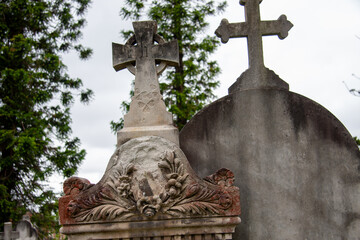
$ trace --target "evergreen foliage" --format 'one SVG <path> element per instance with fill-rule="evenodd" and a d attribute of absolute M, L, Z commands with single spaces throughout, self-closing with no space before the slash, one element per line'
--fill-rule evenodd
<path fill-rule="evenodd" d="M 354 139 L 359 148 L 360 151 L 360 139 L 358 137 L 354 137 Z"/>
<path fill-rule="evenodd" d="M 219 82 L 216 78 L 221 71 L 216 61 L 209 60 L 209 55 L 215 52 L 219 42 L 215 36 L 204 35 L 204 33 L 209 24 L 205 18 L 223 12 L 226 6 L 226 1 L 220 2 L 216 2 L 212 0 L 153 0 L 149 1 L 137 0 L 126 0 L 125 5 L 120 12 L 123 19 L 139 20 L 145 11 L 148 18 L 157 22 L 158 26 L 158 32 L 166 41 L 177 39 L 179 44 L 179 53 L 180 65 L 174 69 L 168 69 L 160 79 L 160 88 L 169 111 L 173 114 L 175 123 L 180 130 L 194 114 L 204 107 L 204 105 L 214 98 L 213 90 L 219 86 Z M 111 122 L 112 130 L 115 132 L 123 127 L 123 118 L 118 122 Z M 123 101 L 122 106 L 123 112 L 129 111 L 129 104 Z M 133 33 L 130 31 L 123 31 L 123 37 L 126 39 Z"/>
<path fill-rule="evenodd" d="M 74 174 L 85 155 L 85 151 L 79 148 L 80 142 L 78 138 L 71 136 L 71 126 L 70 108 L 77 95 L 81 102 L 88 103 L 92 96 L 92 90 L 82 88 L 82 80 L 71 78 L 66 72 L 66 67 L 61 59 L 61 54 L 74 49 L 78 52 L 81 59 L 86 59 L 91 55 L 92 51 L 75 42 L 81 37 L 81 28 L 85 25 L 84 14 L 90 4 L 90 0 L 5 0 L 0 2 L 0 98 L 0 224 L 9 221 L 17 222 L 27 210 L 32 213 L 32 221 L 40 227 L 40 236 L 44 238 L 50 235 L 58 225 L 56 217 L 57 213 L 57 195 L 45 184 L 49 177 L 55 173 L 68 177 Z"/>

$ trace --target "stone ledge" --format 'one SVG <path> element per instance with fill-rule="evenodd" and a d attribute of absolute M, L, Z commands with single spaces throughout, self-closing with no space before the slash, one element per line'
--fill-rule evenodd
<path fill-rule="evenodd" d="M 215 239 L 232 239 L 232 233 L 234 233 L 236 225 L 242 222 L 238 216 L 231 216 L 229 217 L 194 218 L 190 219 L 178 219 L 149 221 L 127 222 L 121 222 L 82 224 L 66 225 L 61 228 L 61 233 L 67 235 L 70 240 L 83 240 L 88 239 L 90 234 L 92 239 L 112 239 L 116 238 L 125 239 L 130 239 L 145 236 L 149 238 L 162 237 L 169 237 L 165 239 L 186 239 L 190 237 L 189 239 L 200 239 L 205 236 L 206 240 Z"/>
<path fill-rule="evenodd" d="M 179 146 L 179 132 L 177 128 L 171 125 L 162 125 L 158 126 L 154 126 L 132 127 L 125 127 L 119 131 L 117 133 L 117 146 L 119 146 L 131 139 L 144 136 L 155 136 L 162 137 L 174 143 L 178 146 Z"/>

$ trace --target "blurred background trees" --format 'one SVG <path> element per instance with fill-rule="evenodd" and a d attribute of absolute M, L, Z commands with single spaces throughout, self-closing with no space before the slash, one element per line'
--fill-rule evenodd
<path fill-rule="evenodd" d="M 85 23 L 84 14 L 89 6 L 91 0 L 5 0 L 0 3 L 0 125 L 0 224 L 9 221 L 17 222 L 26 211 L 31 213 L 33 222 L 39 227 L 41 238 L 46 238 L 58 228 L 57 211 L 57 196 L 46 184 L 50 177 L 55 173 L 68 177 L 74 174 L 85 155 L 85 151 L 79 148 L 80 143 L 79 139 L 71 135 L 71 126 L 70 107 L 78 96 L 83 103 L 88 103 L 93 94 L 91 90 L 83 88 L 82 80 L 71 78 L 66 72 L 66 67 L 62 61 L 61 54 L 74 49 L 78 52 L 81 59 L 87 59 L 93 51 L 76 43 L 81 36 L 81 30 Z"/>

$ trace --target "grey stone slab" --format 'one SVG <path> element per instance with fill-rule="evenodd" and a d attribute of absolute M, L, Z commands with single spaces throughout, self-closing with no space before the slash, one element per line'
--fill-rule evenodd
<path fill-rule="evenodd" d="M 221 166 L 233 170 L 236 178 L 235 184 L 240 188 L 242 211 L 242 222 L 235 231 L 234 239 L 289 239 L 296 240 L 311 239 L 324 240 L 337 239 L 358 240 L 360 235 L 360 175 L 359 171 L 360 155 L 358 147 L 345 127 L 329 112 L 319 104 L 300 95 L 288 91 L 272 89 L 253 89 L 255 90 L 237 91 L 211 104 L 194 116 L 180 133 L 180 145 L 198 175 L 205 176 Z"/>

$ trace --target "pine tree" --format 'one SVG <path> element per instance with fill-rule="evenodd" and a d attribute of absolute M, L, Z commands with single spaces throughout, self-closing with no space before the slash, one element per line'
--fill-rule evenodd
<path fill-rule="evenodd" d="M 91 55 L 91 50 L 76 43 L 81 36 L 81 29 L 85 23 L 83 16 L 91 0 L 5 0 L 0 2 L 0 98 L 0 224 L 10 220 L 16 223 L 26 211 L 32 212 L 32 219 L 41 229 L 44 234 L 50 233 L 57 224 L 56 217 L 57 211 L 56 194 L 45 184 L 51 175 L 58 173 L 65 177 L 73 175 L 85 155 L 85 151 L 79 148 L 80 142 L 78 138 L 71 136 L 71 125 L 70 108 L 76 96 L 80 96 L 80 101 L 87 103 L 92 95 L 92 90 L 82 88 L 82 80 L 71 78 L 66 72 L 66 67 L 61 59 L 61 54 L 74 49 L 79 53 L 80 58 L 85 59 Z"/>
<path fill-rule="evenodd" d="M 221 71 L 216 61 L 209 60 L 209 55 L 215 51 L 219 43 L 215 35 L 211 36 L 203 34 L 209 25 L 205 18 L 223 12 L 227 2 L 216 2 L 212 0 L 203 1 L 201 0 L 153 0 L 148 2 L 140 0 L 126 0 L 125 5 L 120 12 L 123 19 L 140 20 L 145 12 L 148 18 L 157 22 L 158 26 L 158 33 L 167 41 L 177 38 L 179 45 L 179 56 L 180 62 L 179 66 L 169 70 L 160 78 L 160 88 L 169 111 L 173 114 L 175 123 L 180 130 L 194 114 L 204 107 L 204 105 L 214 98 L 213 90 L 219 86 L 219 82 L 216 78 Z M 111 123 L 114 133 L 123 126 L 123 118 L 120 121 Z M 122 108 L 126 113 L 129 107 L 128 102 L 122 102 Z M 123 31 L 124 38 L 126 39 L 133 33 L 130 31 Z"/>

